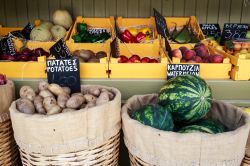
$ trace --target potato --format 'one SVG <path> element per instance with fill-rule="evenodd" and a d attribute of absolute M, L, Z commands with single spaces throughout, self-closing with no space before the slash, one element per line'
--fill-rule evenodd
<path fill-rule="evenodd" d="M 83 103 L 80 107 L 80 109 L 81 109 L 85 108 L 87 104 Z"/>
<path fill-rule="evenodd" d="M 42 90 L 41 92 L 40 90 L 39 96 L 44 97 L 42 98 L 50 97 L 48 96 L 54 97 L 54 95 L 48 90 Z"/>
<path fill-rule="evenodd" d="M 83 94 L 87 94 L 88 93 L 88 89 L 84 88 L 84 86 L 81 86 L 81 93 Z"/>
<path fill-rule="evenodd" d="M 100 91 L 105 92 L 107 92 L 109 96 L 109 100 L 113 100 L 115 96 L 116 95 L 112 92 L 104 88 Z"/>
<path fill-rule="evenodd" d="M 71 96 L 67 102 L 66 104 L 67 108 L 71 108 L 76 109 L 78 108 L 83 104 L 85 100 L 83 96 L 79 95 L 73 95 L 75 96 Z"/>
<path fill-rule="evenodd" d="M 52 83 L 51 85 L 50 83 L 48 87 L 49 91 L 50 91 L 55 95 L 57 96 L 62 93 L 65 93 L 63 89 L 60 85 Z"/>
<path fill-rule="evenodd" d="M 99 97 L 98 97 L 96 101 L 96 105 L 101 105 L 106 103 L 109 102 L 109 96 L 107 92 L 102 92 Z"/>
<path fill-rule="evenodd" d="M 74 93 L 70 96 L 80 95 L 81 96 L 85 96 L 81 93 Z"/>
<path fill-rule="evenodd" d="M 77 110 L 69 108 L 65 108 L 61 111 L 64 112 L 68 112 L 75 111 Z"/>
<path fill-rule="evenodd" d="M 43 106 L 43 97 L 42 97 L 38 95 L 38 97 L 37 95 L 34 99 L 34 105 L 36 109 L 37 112 L 41 114 L 46 114 L 45 108 Z"/>
<path fill-rule="evenodd" d="M 88 103 L 85 108 L 91 108 L 96 106 L 96 102 L 94 101 L 92 101 Z"/>
<path fill-rule="evenodd" d="M 96 97 L 90 94 L 85 94 L 84 97 L 88 104 L 90 102 L 96 101 Z"/>
<path fill-rule="evenodd" d="M 52 107 L 53 106 L 57 104 L 57 102 L 55 98 L 51 96 L 44 98 L 43 103 L 43 105 L 46 110 L 47 113 Z"/>
<path fill-rule="evenodd" d="M 35 112 L 35 108 L 33 104 L 29 99 L 24 98 L 22 99 L 23 98 L 16 100 L 16 106 L 17 110 L 18 110 L 23 113 L 30 114 L 34 114 Z"/>
<path fill-rule="evenodd" d="M 61 108 L 65 108 L 66 106 L 66 104 L 67 102 L 70 97 L 68 94 L 62 93 L 63 94 L 59 94 L 57 99 L 57 103 Z"/>
<path fill-rule="evenodd" d="M 56 114 L 61 112 L 61 108 L 57 105 L 52 105 L 52 107 L 47 111 L 47 115 L 51 115 Z"/>
<path fill-rule="evenodd" d="M 65 93 L 69 94 L 70 96 L 71 92 L 71 89 L 68 87 L 62 87 Z"/>
<path fill-rule="evenodd" d="M 92 87 L 88 89 L 88 93 L 97 97 L 99 96 L 101 92 L 99 88 L 95 87 Z"/>
<path fill-rule="evenodd" d="M 43 80 L 39 82 L 38 88 L 40 91 L 45 90 L 47 90 L 49 84 L 47 84 L 49 83 Z"/>
<path fill-rule="evenodd" d="M 36 95 L 34 90 L 29 86 L 22 86 L 20 90 L 20 97 L 22 98 L 26 98 L 32 101 L 33 101 Z"/>

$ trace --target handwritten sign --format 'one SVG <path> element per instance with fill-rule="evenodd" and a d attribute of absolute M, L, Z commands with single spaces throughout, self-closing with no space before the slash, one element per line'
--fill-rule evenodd
<path fill-rule="evenodd" d="M 0 53 L 2 54 L 6 54 L 14 56 L 16 54 L 16 50 L 15 49 L 14 44 L 11 37 L 9 36 L 5 38 L 3 38 L 0 42 Z"/>
<path fill-rule="evenodd" d="M 119 57 L 120 53 L 119 52 L 118 42 L 118 38 L 116 37 L 111 43 L 110 45 L 111 49 L 111 53 L 112 57 L 116 58 Z"/>
<path fill-rule="evenodd" d="M 207 37 L 214 37 L 216 39 L 220 37 L 221 37 L 221 30 L 219 24 L 200 24 L 200 26 L 204 35 Z"/>
<path fill-rule="evenodd" d="M 200 65 L 196 64 L 168 64 L 167 67 L 167 79 L 170 79 L 175 77 L 177 76 L 190 74 L 188 75 L 195 75 L 199 76 L 200 70 Z"/>
<path fill-rule="evenodd" d="M 74 93 L 79 92 L 81 91 L 80 86 L 80 76 L 79 63 L 79 59 L 52 59 L 46 61 L 47 67 L 47 72 L 48 82 L 50 83 L 54 83 L 58 84 L 62 86 L 66 86 L 70 88 L 73 94 Z"/>
<path fill-rule="evenodd" d="M 166 22 L 165 18 L 155 9 L 153 9 L 154 11 L 154 15 L 156 24 L 157 32 L 162 36 L 166 38 L 168 37 L 166 36 L 170 36 L 169 35 Z"/>
<path fill-rule="evenodd" d="M 56 59 L 67 59 L 71 58 L 70 50 L 69 49 L 66 45 L 63 39 L 63 38 L 61 39 L 50 48 L 50 53 L 56 57 Z"/>
<path fill-rule="evenodd" d="M 245 24 L 229 23 L 225 23 L 223 29 L 221 41 L 222 44 L 226 41 L 234 39 L 245 38 L 248 30 L 249 28 L 249 24 Z"/>
<path fill-rule="evenodd" d="M 92 35 L 99 35 L 105 32 L 110 34 L 111 33 L 110 30 L 103 28 L 88 28 L 87 31 Z"/>
<path fill-rule="evenodd" d="M 34 27 L 35 26 L 30 23 L 28 23 L 21 32 L 24 37 L 28 40 L 30 39 L 30 34 L 32 30 Z"/>

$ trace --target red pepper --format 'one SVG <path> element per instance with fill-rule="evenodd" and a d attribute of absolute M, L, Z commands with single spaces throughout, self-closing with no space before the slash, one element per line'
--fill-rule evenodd
<path fill-rule="evenodd" d="M 146 34 L 145 34 L 141 32 L 139 32 L 136 37 L 135 39 L 136 43 L 140 43 L 142 40 L 146 38 Z"/>
<path fill-rule="evenodd" d="M 126 30 L 121 34 L 121 38 L 123 42 L 128 43 L 134 43 L 135 41 L 135 37 L 127 30 Z"/>

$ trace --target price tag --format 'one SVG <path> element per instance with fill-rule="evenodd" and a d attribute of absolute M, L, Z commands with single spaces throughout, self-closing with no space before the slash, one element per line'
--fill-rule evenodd
<path fill-rule="evenodd" d="M 24 37 L 28 40 L 30 39 L 30 34 L 32 30 L 34 27 L 35 26 L 30 23 L 28 23 L 21 32 Z"/>
<path fill-rule="evenodd" d="M 111 32 L 107 30 L 109 29 L 101 28 L 88 28 L 87 32 L 88 31 L 91 35 L 96 35 L 97 36 L 105 32 L 110 34 Z"/>
<path fill-rule="evenodd" d="M 71 56 L 69 48 L 67 47 L 63 39 L 63 38 L 61 39 L 50 48 L 50 53 L 56 57 L 56 59 L 69 59 L 73 56 Z"/>
<path fill-rule="evenodd" d="M 166 38 L 168 37 L 166 36 L 170 36 L 169 35 L 166 22 L 165 18 L 155 9 L 153 9 L 154 11 L 154 15 L 156 24 L 157 32 L 162 36 Z"/>
<path fill-rule="evenodd" d="M 111 43 L 110 45 L 111 49 L 111 53 L 112 57 L 116 58 L 119 57 L 120 54 L 118 44 L 118 38 L 116 37 Z"/>
<path fill-rule="evenodd" d="M 221 30 L 219 24 L 200 24 L 200 26 L 204 35 L 207 37 L 214 37 L 216 39 L 220 37 L 221 37 Z"/>
<path fill-rule="evenodd" d="M 229 23 L 225 23 L 223 29 L 221 41 L 221 44 L 224 44 L 224 42 L 230 40 L 234 39 L 245 38 L 248 30 L 249 28 L 249 24 L 245 24 Z"/>
<path fill-rule="evenodd" d="M 47 72 L 48 82 L 51 83 L 55 83 L 60 85 L 61 86 L 66 86 L 70 88 L 73 94 L 74 93 L 79 92 L 81 91 L 80 84 L 80 76 L 79 63 L 79 59 L 74 59 L 55 59 L 47 60 L 46 62 L 47 68 Z"/>
<path fill-rule="evenodd" d="M 194 75 L 199 76 L 200 72 L 200 65 L 198 64 L 168 64 L 167 67 L 167 79 L 170 79 L 175 77 L 177 76 L 190 74 L 188 75 Z"/>
<path fill-rule="evenodd" d="M 3 54 L 8 54 L 14 56 L 16 54 L 16 50 L 15 49 L 14 44 L 11 37 L 9 36 L 5 38 L 3 38 L 0 42 L 0 53 Z"/>

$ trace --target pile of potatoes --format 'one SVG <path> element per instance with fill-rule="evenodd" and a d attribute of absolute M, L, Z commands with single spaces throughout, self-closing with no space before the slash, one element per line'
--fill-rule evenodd
<path fill-rule="evenodd" d="M 23 113 L 29 114 L 33 114 L 37 113 L 42 114 L 51 115 L 63 112 L 75 111 L 78 110 L 92 107 L 104 104 L 114 99 L 115 95 L 114 93 L 104 88 L 93 87 L 87 88 L 89 89 L 82 88 L 80 93 L 75 93 L 71 94 L 70 88 L 66 87 L 62 87 L 57 84 L 49 84 L 45 81 L 41 81 L 36 92 L 29 86 L 25 86 L 21 87 L 20 92 L 20 98 L 16 102 L 17 111 L 18 110 Z"/>

